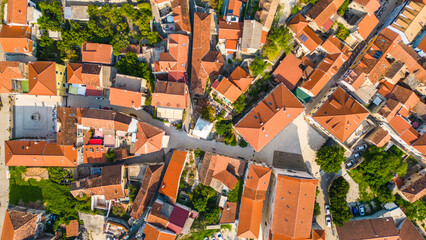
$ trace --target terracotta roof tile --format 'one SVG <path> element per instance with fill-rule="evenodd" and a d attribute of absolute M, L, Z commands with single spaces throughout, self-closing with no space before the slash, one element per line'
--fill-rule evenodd
<path fill-rule="evenodd" d="M 19 240 L 26 239 L 30 239 L 35 237 L 38 221 L 38 215 L 31 212 L 27 212 L 16 209 L 8 209 L 6 211 L 1 239 Z"/>
<path fill-rule="evenodd" d="M 60 124 L 60 129 L 57 133 L 57 135 L 56 142 L 60 145 L 76 146 L 77 136 L 77 108 L 65 107 L 58 107 L 57 110 L 57 120 Z"/>
<path fill-rule="evenodd" d="M 220 220 L 220 224 L 233 223 L 235 222 L 237 207 L 238 203 L 231 202 L 227 201 L 225 204 L 224 209 L 223 207 L 221 216 Z"/>
<path fill-rule="evenodd" d="M 361 22 L 358 23 L 358 31 L 361 36 L 363 39 L 367 39 L 367 38 L 379 22 L 379 21 L 375 15 L 373 14 L 375 13 L 367 13 L 361 21 Z"/>
<path fill-rule="evenodd" d="M 412 203 L 422 198 L 426 195 L 426 175 L 423 175 L 423 176 L 412 182 L 408 185 L 404 185 L 401 189 L 401 191 L 408 200 Z"/>
<path fill-rule="evenodd" d="M 328 39 L 321 44 L 322 48 L 327 51 L 327 53 L 331 54 L 334 53 L 341 53 L 345 46 L 338 38 L 333 35 L 331 35 L 327 38 Z"/>
<path fill-rule="evenodd" d="M 164 131 L 160 129 L 149 124 L 143 122 L 139 122 L 136 137 L 137 139 L 135 145 L 135 155 L 146 154 L 154 152 L 161 150 L 162 146 L 162 140 L 164 135 Z"/>
<path fill-rule="evenodd" d="M 239 22 L 233 22 L 219 21 L 219 39 L 226 39 L 226 40 L 230 39 L 237 40 L 241 38 L 242 36 L 243 23 Z M 236 0 L 234 1 L 238 2 L 240 1 Z"/>
<path fill-rule="evenodd" d="M 85 42 L 82 46 L 82 61 L 85 62 L 100 63 L 107 64 L 111 64 L 112 62 L 112 45 L 106 44 L 92 43 Z"/>
<path fill-rule="evenodd" d="M 36 62 L 28 64 L 29 68 L 29 94 L 34 95 L 48 95 L 55 96 L 57 95 L 56 86 L 56 68 L 54 62 Z"/>
<path fill-rule="evenodd" d="M 402 226 L 399 233 L 399 238 L 400 236 L 401 240 L 424 240 L 424 238 L 411 221 L 407 218 L 406 218 L 402 224 Z"/>
<path fill-rule="evenodd" d="M 391 137 L 387 131 L 380 127 L 379 127 L 367 138 L 378 147 L 382 147 L 386 145 L 391 139 Z"/>
<path fill-rule="evenodd" d="M 157 79 L 154 92 L 152 96 L 152 106 L 157 107 L 163 107 L 174 108 L 185 109 L 187 106 L 187 86 L 185 82 L 163 81 Z"/>
<path fill-rule="evenodd" d="M 280 132 L 298 116 L 305 108 L 297 99 L 283 84 L 280 84 L 250 111 L 243 119 L 239 121 L 235 127 L 239 133 L 256 151 L 260 151 L 265 146 Z"/>
<path fill-rule="evenodd" d="M 68 63 L 67 68 L 67 82 L 73 84 L 81 84 L 96 87 L 101 87 L 100 76 L 102 68 L 102 66 L 98 64 L 78 63 Z"/>
<path fill-rule="evenodd" d="M 27 2 L 24 0 L 10 0 L 6 3 L 8 4 L 7 9 L 7 24 L 10 25 L 14 24 L 21 25 L 26 25 L 27 23 Z"/>
<path fill-rule="evenodd" d="M 103 145 L 84 145 L 83 148 L 83 162 L 86 163 L 106 163 L 107 161 L 106 153 L 107 153 L 108 148 Z"/>
<path fill-rule="evenodd" d="M 368 110 L 364 108 L 361 104 L 347 94 L 343 89 L 339 87 L 335 91 L 327 100 L 321 107 L 313 116 L 313 118 L 340 141 L 343 143 L 347 140 L 361 123 L 366 119 L 369 114 Z"/>
<path fill-rule="evenodd" d="M 293 90 L 296 85 L 302 76 L 303 75 L 303 71 L 302 70 L 299 66 L 302 62 L 301 60 L 297 58 L 291 53 L 285 56 L 285 57 L 274 71 L 272 74 L 275 77 L 275 81 L 281 82 L 285 84 L 288 89 Z"/>
<path fill-rule="evenodd" d="M 419 151 L 424 155 L 426 155 L 426 134 L 423 134 L 423 135 L 419 137 L 417 141 L 413 143 L 413 147 Z"/>
<path fill-rule="evenodd" d="M 55 143 L 50 143 L 42 141 L 41 142 L 33 141 L 17 141 L 5 141 L 5 149 L 6 157 L 5 161 L 7 166 L 18 166 L 51 167 L 75 167 L 77 162 L 77 150 L 72 146 L 60 146 Z"/>
<path fill-rule="evenodd" d="M 191 32 L 191 29 L 189 15 L 189 10 L 188 1 L 184 0 L 173 0 L 171 3 L 172 7 L 173 17 L 175 25 L 177 31 L 182 31 Z"/>
<path fill-rule="evenodd" d="M 146 170 L 144 176 L 141 187 L 132 205 L 132 210 L 130 216 L 137 220 L 138 220 L 144 211 L 145 211 L 152 199 L 152 198 L 157 190 L 157 186 L 158 186 L 162 171 L 163 171 L 164 165 L 149 165 Z"/>
<path fill-rule="evenodd" d="M 340 239 L 350 240 L 369 239 L 385 239 L 394 240 L 398 239 L 398 231 L 395 225 L 393 218 L 381 218 L 360 220 L 352 221 L 344 223 L 344 227 L 337 227 L 337 232 Z M 362 231 L 354 231 L 354 229 L 362 229 Z"/>
<path fill-rule="evenodd" d="M 334 14 L 336 14 L 338 8 L 340 7 L 343 2 L 342 0 L 335 1 L 331 0 L 320 0 L 308 11 L 307 16 L 314 20 L 318 27 L 322 27 Z"/>
<path fill-rule="evenodd" d="M 216 87 L 214 87 L 215 90 L 222 95 L 232 103 L 234 103 L 242 93 L 241 89 L 240 89 L 230 81 L 226 78 L 224 77 Z"/>
<path fill-rule="evenodd" d="M 0 93 L 10 93 L 13 91 L 12 86 L 12 80 L 17 79 L 22 79 L 24 78 L 23 73 L 20 68 L 20 66 L 19 62 L 11 61 L 4 61 L 0 62 Z"/>
<path fill-rule="evenodd" d="M 311 235 L 311 229 L 316 193 L 316 188 L 318 184 L 318 179 L 305 179 L 280 175 L 278 174 L 275 192 L 272 221 L 272 234 L 274 239 L 277 236 L 282 236 L 291 239 L 308 239 Z"/>
<path fill-rule="evenodd" d="M 4 53 L 16 53 L 31 54 L 33 50 L 33 42 L 31 39 L 31 27 L 13 26 L 3 25 L 0 32 L 0 44 Z"/>
<path fill-rule="evenodd" d="M 145 240 L 175 240 L 176 238 L 176 234 L 168 230 L 162 229 L 148 223 L 145 227 L 143 232 L 145 235 Z"/>
<path fill-rule="evenodd" d="M 120 106 L 131 108 L 139 108 L 142 104 L 142 93 L 140 92 L 127 90 L 113 87 L 111 87 L 110 90 L 110 97 L 109 95 L 110 104 Z"/>
<path fill-rule="evenodd" d="M 175 204 L 178 192 L 179 182 L 184 165 L 184 164 L 186 160 L 187 152 L 178 151 L 174 151 L 169 163 L 161 184 L 159 192 L 165 195 Z"/>
<path fill-rule="evenodd" d="M 75 237 L 79 235 L 79 224 L 77 220 L 71 220 L 66 226 L 66 236 L 69 237 Z"/>
<path fill-rule="evenodd" d="M 210 153 L 206 153 L 203 158 L 203 161 L 201 166 L 199 178 L 201 183 L 205 185 L 210 185 L 212 179 L 214 178 L 218 180 L 227 185 L 229 189 L 233 189 L 236 183 L 237 179 L 236 177 L 242 177 L 245 167 L 245 162 L 240 160 L 220 155 Z M 233 182 L 231 186 L 227 180 L 223 178 L 223 172 L 229 172 L 225 178 L 229 178 L 229 176 L 233 176 L 234 180 L 230 180 Z"/>
<path fill-rule="evenodd" d="M 79 116 L 79 124 L 83 125 L 83 126 L 97 129 L 98 128 L 114 130 L 127 132 L 130 123 L 131 123 L 132 119 L 131 117 L 115 111 L 98 109 L 93 109 L 79 108 L 78 112 Z"/>

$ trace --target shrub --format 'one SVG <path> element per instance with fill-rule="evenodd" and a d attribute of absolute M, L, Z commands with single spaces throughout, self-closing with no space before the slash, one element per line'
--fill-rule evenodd
<path fill-rule="evenodd" d="M 238 145 L 243 148 L 247 147 L 248 145 L 248 144 L 244 139 L 240 139 Z"/>
<path fill-rule="evenodd" d="M 343 41 L 348 37 L 350 33 L 349 29 L 348 29 L 342 24 L 340 23 L 338 24 L 339 28 L 337 34 L 336 32 L 336 37 Z"/>
<path fill-rule="evenodd" d="M 240 95 L 236 101 L 232 104 L 233 108 L 237 114 L 239 114 L 243 112 L 246 106 L 246 98 L 244 94 L 243 94 L 241 95 Z"/>
<path fill-rule="evenodd" d="M 106 153 L 107 161 L 110 162 L 114 162 L 114 161 L 116 157 L 116 155 L 114 150 L 110 150 Z"/>
<path fill-rule="evenodd" d="M 199 158 L 204 155 L 205 152 L 201 150 L 198 148 L 197 148 L 194 152 L 195 157 Z"/>
<path fill-rule="evenodd" d="M 255 78 L 258 75 L 263 74 L 266 69 L 267 68 L 269 64 L 268 63 L 264 61 L 265 60 L 259 57 L 256 57 L 250 65 L 249 68 L 252 73 L 252 74 Z"/>
<path fill-rule="evenodd" d="M 215 120 L 214 117 L 215 109 L 214 111 L 213 107 L 209 106 L 206 106 L 202 108 L 201 112 L 202 118 L 210 122 L 213 122 Z"/>

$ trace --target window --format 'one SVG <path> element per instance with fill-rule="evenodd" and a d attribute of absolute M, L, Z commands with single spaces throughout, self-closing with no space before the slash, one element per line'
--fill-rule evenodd
<path fill-rule="evenodd" d="M 267 103 L 270 105 L 272 105 L 272 103 L 270 102 Z"/>
<path fill-rule="evenodd" d="M 254 117 L 255 119 L 259 119 L 258 118 L 255 114 Z"/>
<path fill-rule="evenodd" d="M 56 74 L 58 74 L 58 71 L 56 71 Z"/>
<path fill-rule="evenodd" d="M 303 43 L 304 42 L 308 39 L 303 33 L 300 37 L 300 39 Z"/>

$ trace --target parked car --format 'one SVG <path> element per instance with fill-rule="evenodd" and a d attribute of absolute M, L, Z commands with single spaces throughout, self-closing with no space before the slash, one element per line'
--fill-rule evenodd
<path fill-rule="evenodd" d="M 324 205 L 326 215 L 329 215 L 330 213 L 330 208 L 329 204 L 325 204 L 325 207 Z"/>
<path fill-rule="evenodd" d="M 204 237 L 204 240 L 209 240 L 209 238 L 208 237 Z"/>
<path fill-rule="evenodd" d="M 221 233 L 219 232 L 218 231 L 217 236 L 218 240 L 223 240 L 223 237 Z"/>
<path fill-rule="evenodd" d="M 355 153 L 354 156 L 355 159 L 358 159 L 360 157 L 360 153 Z"/>
<path fill-rule="evenodd" d="M 359 208 L 359 212 L 360 216 L 364 216 L 365 214 L 365 209 L 363 205 L 360 205 Z"/>
<path fill-rule="evenodd" d="M 358 151 L 362 151 L 366 149 L 367 149 L 368 145 L 367 147 L 367 144 L 363 144 L 365 145 L 362 145 L 358 147 L 357 148 Z"/>
<path fill-rule="evenodd" d="M 330 215 L 326 215 L 325 219 L 326 221 L 326 225 L 327 227 L 331 227 L 332 223 L 331 216 Z"/>
<path fill-rule="evenodd" d="M 358 216 L 358 210 L 356 206 L 353 206 L 352 208 L 352 212 L 354 216 Z"/>
<path fill-rule="evenodd" d="M 346 168 L 350 168 L 355 164 L 355 160 L 352 160 L 346 164 Z"/>

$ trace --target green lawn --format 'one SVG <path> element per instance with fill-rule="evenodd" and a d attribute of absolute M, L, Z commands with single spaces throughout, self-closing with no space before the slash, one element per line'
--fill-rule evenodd
<path fill-rule="evenodd" d="M 47 212 L 50 213 L 56 214 L 60 220 L 59 222 L 66 222 L 72 219 L 78 219 L 78 211 L 90 212 L 90 197 L 85 197 L 78 199 L 73 198 L 70 192 L 70 186 L 60 185 L 49 180 L 43 180 L 37 181 L 34 179 L 30 179 L 26 182 L 22 177 L 22 173 L 26 171 L 26 167 L 9 167 L 10 174 L 9 185 L 9 200 L 11 204 L 18 205 L 21 200 L 25 203 L 41 201 L 45 206 Z"/>

